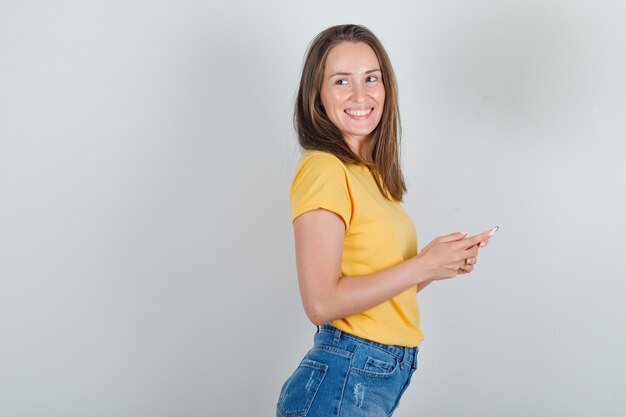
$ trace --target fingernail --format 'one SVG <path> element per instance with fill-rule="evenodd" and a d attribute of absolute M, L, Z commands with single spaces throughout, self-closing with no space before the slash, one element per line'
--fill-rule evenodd
<path fill-rule="evenodd" d="M 463 236 L 466 236 L 468 233 L 468 231 L 463 231 L 459 233 Z"/>
<path fill-rule="evenodd" d="M 485 242 L 481 242 L 480 245 L 482 247 L 483 247 L 487 244 Z"/>

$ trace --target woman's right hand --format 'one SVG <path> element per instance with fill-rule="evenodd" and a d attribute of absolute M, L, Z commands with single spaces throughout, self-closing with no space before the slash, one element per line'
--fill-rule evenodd
<path fill-rule="evenodd" d="M 415 258 L 420 264 L 422 278 L 426 281 L 437 280 L 452 278 L 461 273 L 466 273 L 471 272 L 475 263 L 478 252 L 479 246 L 484 242 L 482 246 L 486 245 L 493 232 L 489 230 L 466 239 L 467 232 L 458 232 L 436 238 L 423 248 Z M 472 259 L 472 265 L 466 265 L 466 259 Z"/>

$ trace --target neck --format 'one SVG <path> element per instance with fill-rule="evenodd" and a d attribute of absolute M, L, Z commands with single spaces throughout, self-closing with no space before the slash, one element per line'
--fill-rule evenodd
<path fill-rule="evenodd" d="M 348 144 L 354 153 L 358 155 L 365 160 L 369 160 L 368 156 L 368 151 L 371 144 L 371 138 L 370 136 L 362 138 L 346 137 L 345 140 Z"/>

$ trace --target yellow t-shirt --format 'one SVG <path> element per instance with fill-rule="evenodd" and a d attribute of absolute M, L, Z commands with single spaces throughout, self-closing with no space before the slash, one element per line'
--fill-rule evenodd
<path fill-rule="evenodd" d="M 334 212 L 342 218 L 347 228 L 344 235 L 341 276 L 365 275 L 383 270 L 417 255 L 417 240 L 415 227 L 400 202 L 387 200 L 379 190 L 371 173 L 366 166 L 351 163 L 346 164 L 329 152 L 304 150 L 298 162 L 290 191 L 291 221 L 305 212 L 321 208 Z M 346 332 L 380 343 L 414 347 L 422 341 L 423 334 L 419 326 L 420 317 L 416 296 L 416 285 L 389 300 L 366 311 L 333 321 L 332 325 Z"/>

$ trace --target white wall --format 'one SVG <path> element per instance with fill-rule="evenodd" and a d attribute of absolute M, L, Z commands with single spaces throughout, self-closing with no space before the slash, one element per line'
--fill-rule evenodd
<path fill-rule="evenodd" d="M 622 416 L 626 410 L 626 313 L 622 239 L 625 229 L 626 74 L 624 3 L 615 1 L 419 1 L 386 3 L 370 1 L 248 2 L 164 1 L 1 1 L 0 9 L 0 416 L 272 416 L 280 386 L 310 347 L 315 329 L 303 314 L 297 286 L 287 193 L 299 151 L 291 126 L 291 110 L 305 48 L 315 34 L 333 24 L 355 22 L 371 27 L 388 49 L 398 75 L 404 131 L 402 158 L 409 187 L 405 207 L 417 226 L 420 248 L 439 235 L 466 228 L 473 234 L 498 224 L 502 229 L 482 251 L 473 274 L 431 285 L 419 295 L 426 338 L 420 347 L 419 368 L 396 416 Z"/>

